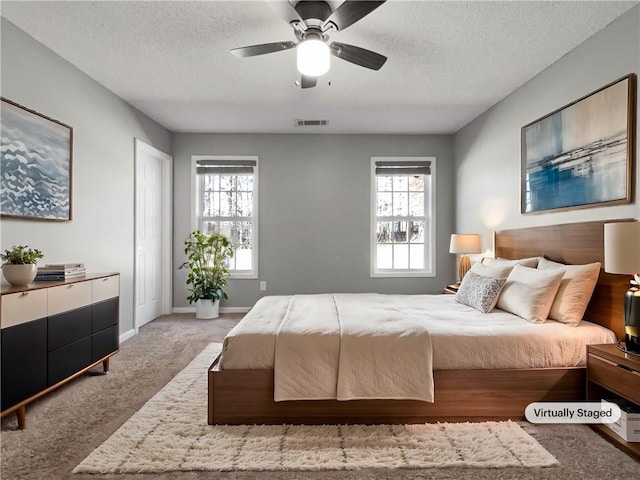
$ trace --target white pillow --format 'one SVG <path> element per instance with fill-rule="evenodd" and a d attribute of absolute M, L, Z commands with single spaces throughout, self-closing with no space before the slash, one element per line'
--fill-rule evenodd
<path fill-rule="evenodd" d="M 541 258 L 537 268 L 541 270 L 560 270 L 564 272 L 564 276 L 561 282 L 554 301 L 550 309 L 549 318 L 553 319 L 571 326 L 577 326 L 582 319 L 598 279 L 601 266 L 599 262 L 582 265 L 566 265 Z"/>
<path fill-rule="evenodd" d="M 482 263 L 474 263 L 469 271 L 474 273 L 485 277 L 500 278 L 506 278 L 512 270 L 513 266 L 491 265 L 486 265 Z"/>
<path fill-rule="evenodd" d="M 497 307 L 521 317 L 532 323 L 543 323 L 547 318 L 564 273 L 560 270 L 540 270 L 516 264 L 509 275 L 498 300 Z"/>
<path fill-rule="evenodd" d="M 474 308 L 483 313 L 489 313 L 495 306 L 501 291 L 506 281 L 506 278 L 495 278 L 482 276 L 469 271 L 464 277 L 454 299 L 458 302 Z"/>
<path fill-rule="evenodd" d="M 531 257 L 519 259 L 511 260 L 505 259 L 500 257 L 496 259 L 492 258 L 483 258 L 483 264 L 491 266 L 503 266 L 501 267 L 509 266 L 513 266 L 517 264 L 522 265 L 527 267 L 536 268 L 538 261 L 540 257 Z"/>

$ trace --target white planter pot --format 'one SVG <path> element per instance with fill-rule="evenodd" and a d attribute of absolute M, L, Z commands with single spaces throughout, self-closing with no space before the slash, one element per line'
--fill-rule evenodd
<path fill-rule="evenodd" d="M 33 281 L 37 273 L 37 264 L 4 264 L 2 267 L 2 272 L 5 279 L 11 284 L 15 286 L 22 286 L 27 285 Z"/>
<path fill-rule="evenodd" d="M 219 301 L 214 301 L 207 299 L 201 299 L 196 302 L 196 319 L 211 319 L 219 317 Z"/>

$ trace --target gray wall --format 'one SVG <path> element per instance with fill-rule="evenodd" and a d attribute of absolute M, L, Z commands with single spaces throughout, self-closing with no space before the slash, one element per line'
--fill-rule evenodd
<path fill-rule="evenodd" d="M 635 7 L 539 74 L 457 133 L 454 138 L 454 146 L 456 169 L 456 222 L 458 230 L 482 233 L 484 247 L 491 247 L 492 231 L 498 229 L 620 218 L 640 218 L 640 203 L 637 192 L 640 178 L 640 168 L 636 165 L 633 182 L 636 190 L 631 204 L 531 215 L 520 215 L 520 137 L 521 127 L 627 74 L 640 72 L 640 7 Z M 640 132 L 640 122 L 636 123 Z M 639 150 L 637 144 L 636 159 Z M 640 133 L 635 136 L 640 140 Z"/>
<path fill-rule="evenodd" d="M 195 154 L 230 155 L 259 155 L 259 279 L 257 280 L 230 280 L 229 298 L 222 307 L 251 307 L 261 295 L 334 292 L 437 293 L 455 278 L 455 257 L 448 253 L 449 237 L 453 229 L 454 179 L 451 136 L 404 135 L 240 134 L 173 134 L 174 169 L 174 258 L 176 266 L 183 261 L 182 243 L 191 230 L 191 156 Z M 370 157 L 393 156 L 433 156 L 437 158 L 436 198 L 437 222 L 436 278 L 370 278 L 370 252 L 369 243 L 370 221 Z M 175 271 L 173 306 L 188 307 L 184 271 Z M 267 281 L 267 292 L 259 292 L 259 281 Z"/>
<path fill-rule="evenodd" d="M 84 262 L 88 270 L 94 272 L 118 271 L 121 275 L 121 334 L 133 330 L 134 206 L 134 136 L 166 152 L 170 152 L 170 133 L 3 18 L 1 25 L 1 92 L 2 96 L 73 127 L 73 220 L 69 222 L 54 222 L 1 218 L 1 249 L 17 244 L 27 244 L 44 252 L 44 263 L 78 261 Z"/>

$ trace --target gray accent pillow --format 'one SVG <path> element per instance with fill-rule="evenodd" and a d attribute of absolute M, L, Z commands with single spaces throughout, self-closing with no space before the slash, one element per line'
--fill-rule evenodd
<path fill-rule="evenodd" d="M 494 308 L 497 302 L 501 291 L 507 279 L 505 278 L 495 278 L 482 276 L 470 271 L 464 276 L 454 300 L 458 302 L 476 309 L 483 313 L 488 313 Z"/>

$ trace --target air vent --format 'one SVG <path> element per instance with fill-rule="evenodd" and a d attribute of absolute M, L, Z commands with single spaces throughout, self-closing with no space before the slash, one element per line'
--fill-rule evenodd
<path fill-rule="evenodd" d="M 324 126 L 328 125 L 328 120 L 301 120 L 299 119 L 295 121 L 297 127 L 314 126 Z"/>

